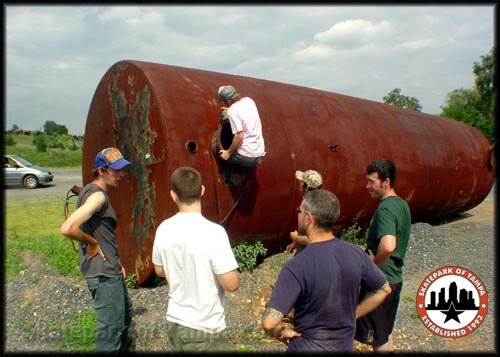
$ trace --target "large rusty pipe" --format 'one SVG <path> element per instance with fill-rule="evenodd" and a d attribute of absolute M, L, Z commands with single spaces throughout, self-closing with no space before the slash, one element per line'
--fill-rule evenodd
<path fill-rule="evenodd" d="M 140 285 L 153 275 L 151 252 L 156 228 L 163 220 L 178 212 L 170 197 L 170 175 L 178 166 L 192 166 L 201 172 L 206 191 L 202 201 L 202 209 L 205 217 L 225 225 L 232 244 L 259 239 L 271 250 L 282 248 L 289 242 L 289 232 L 296 228 L 296 209 L 302 197 L 293 172 L 300 170 L 315 169 L 323 174 L 325 188 L 334 192 L 341 201 L 341 213 L 335 231 L 357 222 L 365 226 L 379 202 L 370 198 L 365 187 L 366 165 L 377 158 L 391 159 L 397 166 L 396 190 L 410 205 L 413 222 L 441 219 L 466 211 L 479 204 L 490 191 L 495 175 L 495 157 L 487 140 L 478 130 L 456 121 L 375 102 L 299 86 L 246 77 L 147 62 L 125 60 L 112 65 L 98 85 L 90 107 L 85 130 L 82 170 L 83 184 L 90 183 L 93 160 L 98 150 L 110 146 L 117 146 L 132 163 L 127 177 L 117 188 L 110 191 L 111 200 L 118 217 L 117 232 L 121 259 L 128 273 L 137 273 Z M 244 96 L 254 98 L 260 113 L 267 154 L 261 164 L 247 173 L 230 167 L 215 155 L 218 149 L 226 145 L 231 136 L 228 126 L 219 126 L 219 105 L 215 99 L 218 87 L 230 83 Z M 228 176 L 235 185 L 227 185 Z"/>

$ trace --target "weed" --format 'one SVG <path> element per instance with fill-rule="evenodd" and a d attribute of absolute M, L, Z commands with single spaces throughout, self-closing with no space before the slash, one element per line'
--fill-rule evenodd
<path fill-rule="evenodd" d="M 138 282 L 137 274 L 133 273 L 132 274 L 128 274 L 125 279 L 126 284 L 128 288 L 135 289 L 138 287 L 137 280 Z"/>
<path fill-rule="evenodd" d="M 349 227 L 343 229 L 340 234 L 340 239 L 349 242 L 353 244 L 362 246 L 366 246 L 367 239 L 368 235 L 368 229 L 364 229 L 360 227 L 356 222 L 355 224 Z"/>
<path fill-rule="evenodd" d="M 238 271 L 243 272 L 247 271 L 252 272 L 257 264 L 257 257 L 260 255 L 265 256 L 267 252 L 267 248 L 263 246 L 262 242 L 258 240 L 252 243 L 243 243 L 238 245 L 232 249 L 237 262 L 238 262 Z"/>

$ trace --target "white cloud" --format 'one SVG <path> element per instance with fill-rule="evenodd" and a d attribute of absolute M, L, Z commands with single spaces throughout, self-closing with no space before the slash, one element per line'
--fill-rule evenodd
<path fill-rule="evenodd" d="M 336 47 L 349 48 L 360 46 L 375 41 L 380 41 L 386 39 L 390 36 L 392 28 L 391 24 L 386 20 L 376 23 L 362 19 L 350 19 L 338 23 L 329 28 L 329 29 L 314 36 L 314 40 L 318 42 L 330 44 Z"/>
<path fill-rule="evenodd" d="M 313 44 L 305 48 L 298 50 L 292 54 L 292 59 L 296 59 L 300 62 L 308 62 L 310 63 L 315 61 L 327 59 L 332 57 L 335 51 L 331 47 L 320 44 Z"/>

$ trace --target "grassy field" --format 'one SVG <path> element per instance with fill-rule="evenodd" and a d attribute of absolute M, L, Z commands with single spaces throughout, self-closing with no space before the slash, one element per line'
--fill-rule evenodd
<path fill-rule="evenodd" d="M 12 135 L 16 143 L 14 146 L 4 146 L 5 153 L 18 155 L 35 164 L 40 166 L 53 168 L 56 167 L 72 167 L 77 168 L 81 167 L 82 156 L 82 152 L 81 148 L 73 151 L 66 149 L 49 149 L 45 152 L 39 152 L 33 144 L 33 135 L 13 134 Z"/>
<path fill-rule="evenodd" d="M 22 263 L 22 252 L 28 250 L 43 253 L 44 261 L 64 274 L 80 278 L 78 267 L 78 255 L 73 249 L 71 241 L 60 234 L 59 230 L 64 218 L 64 199 L 51 197 L 40 199 L 6 202 L 5 229 L 6 247 L 6 277 L 8 281 L 26 267 Z"/>

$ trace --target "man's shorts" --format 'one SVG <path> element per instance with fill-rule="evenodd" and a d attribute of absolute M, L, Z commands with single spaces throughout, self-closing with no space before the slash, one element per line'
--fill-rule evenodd
<path fill-rule="evenodd" d="M 372 312 L 356 320 L 356 326 L 355 339 L 362 343 L 378 347 L 388 342 L 388 336 L 392 333 L 400 298 L 400 294 L 402 287 L 402 283 L 390 284 L 391 292 L 381 305 L 380 305 Z"/>
<path fill-rule="evenodd" d="M 233 348 L 225 332 L 225 331 L 213 334 L 190 328 L 167 320 L 168 334 L 168 338 L 172 352 L 231 352 Z"/>

